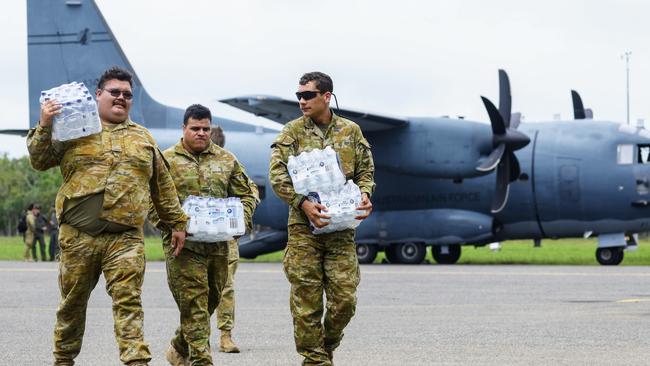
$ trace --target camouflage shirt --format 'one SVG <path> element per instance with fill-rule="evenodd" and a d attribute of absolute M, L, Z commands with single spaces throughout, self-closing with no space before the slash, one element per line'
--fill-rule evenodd
<path fill-rule="evenodd" d="M 373 178 L 374 172 L 374 165 L 369 143 L 363 136 L 360 128 L 356 123 L 332 113 L 332 120 L 324 134 L 310 118 L 304 116 L 287 123 L 272 145 L 272 150 L 270 164 L 269 179 L 273 189 L 278 196 L 289 204 L 290 208 L 288 224 L 308 224 L 308 220 L 305 214 L 298 206 L 304 196 L 295 192 L 287 168 L 288 157 L 292 155 L 296 156 L 302 152 L 314 149 L 322 149 L 329 145 L 337 152 L 341 166 L 346 179 L 352 179 L 359 187 L 361 191 L 371 196 L 374 191 L 375 185 Z"/>
<path fill-rule="evenodd" d="M 59 165 L 63 178 L 63 184 L 59 190 L 55 202 L 57 217 L 60 222 L 64 200 L 104 192 L 103 208 L 99 218 L 104 220 L 137 228 L 142 228 L 147 215 L 149 203 L 151 198 L 162 219 L 177 231 L 184 231 L 187 219 L 180 206 L 167 165 L 153 138 L 145 128 L 129 119 L 111 129 L 103 129 L 101 133 L 63 142 L 52 141 L 52 127 L 37 127 L 29 131 L 27 142 L 31 164 L 36 170 L 45 170 Z"/>
<path fill-rule="evenodd" d="M 245 221 L 248 229 L 252 229 L 252 215 L 259 200 L 257 187 L 247 175 L 243 167 L 233 154 L 211 142 L 208 148 L 196 156 L 184 148 L 182 140 L 162 153 L 170 164 L 170 170 L 180 202 L 184 202 L 189 195 L 202 196 L 209 196 L 218 198 L 239 197 L 244 208 Z M 164 241 L 168 239 L 168 228 L 158 222 L 156 215 L 152 211 L 151 221 L 164 232 Z"/>

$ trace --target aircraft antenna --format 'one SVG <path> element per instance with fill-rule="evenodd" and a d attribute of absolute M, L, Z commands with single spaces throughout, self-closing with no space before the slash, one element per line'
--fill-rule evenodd
<path fill-rule="evenodd" d="M 621 59 L 624 59 L 626 64 L 626 103 L 627 117 L 626 122 L 627 120 L 627 125 L 630 125 L 630 103 L 629 82 L 629 60 L 632 53 L 631 51 L 626 51 L 622 56 L 621 54 Z"/>

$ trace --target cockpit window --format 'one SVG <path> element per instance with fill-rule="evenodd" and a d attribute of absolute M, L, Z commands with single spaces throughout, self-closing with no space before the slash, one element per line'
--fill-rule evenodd
<path fill-rule="evenodd" d="M 617 163 L 620 164 L 633 164 L 634 160 L 634 147 L 636 146 L 629 144 L 622 144 L 617 146 Z"/>
<path fill-rule="evenodd" d="M 643 145 L 639 144 L 638 147 L 637 163 L 642 164 L 650 164 L 650 145 L 647 144 Z"/>

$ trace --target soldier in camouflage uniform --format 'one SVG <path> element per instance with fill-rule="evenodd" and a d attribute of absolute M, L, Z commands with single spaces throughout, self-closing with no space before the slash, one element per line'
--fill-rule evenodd
<path fill-rule="evenodd" d="M 356 289 L 360 279 L 354 239 L 354 229 L 313 236 L 309 227 L 310 220 L 317 228 L 328 225 L 319 219 L 328 219 L 325 206 L 310 201 L 295 192 L 287 168 L 288 157 L 317 148 L 322 149 L 329 145 L 338 153 L 341 167 L 347 179 L 351 179 L 359 186 L 362 193 L 362 202 L 358 209 L 367 211 L 356 219 L 365 219 L 372 210 L 370 198 L 375 186 L 373 179 L 374 167 L 370 147 L 357 124 L 334 113 L 328 108 L 333 89 L 331 77 L 319 72 L 304 74 L 299 82 L 298 97 L 303 116 L 286 124 L 272 146 L 269 178 L 275 193 L 290 206 L 288 225 L 288 242 L 283 261 L 285 273 L 291 285 L 290 305 L 294 326 L 294 336 L 297 350 L 304 358 L 303 365 L 332 365 L 333 352 L 338 346 L 343 336 L 343 330 L 354 314 L 356 305 Z M 326 295 L 327 309 L 323 323 L 323 291 Z"/>
<path fill-rule="evenodd" d="M 232 329 L 234 328 L 235 310 L 234 276 L 238 265 L 239 255 L 239 246 L 237 240 L 228 241 L 228 274 L 226 282 L 222 292 L 220 301 L 216 310 L 217 314 L 217 327 L 221 331 L 219 351 L 227 353 L 239 353 L 240 351 L 232 339 Z M 221 127 L 217 125 L 212 127 L 210 137 L 213 143 L 223 148 L 225 144 L 225 135 Z M 255 195 L 258 196 L 257 187 L 253 182 L 248 183 L 255 191 Z"/>
<path fill-rule="evenodd" d="M 189 236 L 182 253 L 174 257 L 170 243 L 170 232 L 168 227 L 158 222 L 152 211 L 152 220 L 162 231 L 169 287 L 180 311 L 180 326 L 176 331 L 166 355 L 167 360 L 174 366 L 190 365 L 196 366 L 213 365 L 210 344 L 210 317 L 217 307 L 228 276 L 228 242 L 205 243 L 192 241 Z M 170 165 L 170 169 L 181 203 L 190 195 L 223 198 L 240 196 L 248 229 L 252 227 L 252 216 L 258 201 L 256 188 L 247 176 L 243 167 L 233 154 L 210 142 L 211 116 L 209 109 L 200 105 L 192 105 L 186 110 L 183 125 L 183 137 L 180 142 L 163 153 Z"/>
<path fill-rule="evenodd" d="M 35 205 L 33 203 L 29 205 L 25 219 L 27 226 L 24 236 L 25 247 L 24 258 L 25 261 L 30 262 L 36 261 L 36 256 L 34 252 L 35 239 L 36 227 L 36 220 Z"/>
<path fill-rule="evenodd" d="M 183 248 L 187 218 L 183 213 L 167 166 L 153 138 L 145 128 L 132 122 L 128 116 L 132 101 L 132 77 L 128 71 L 116 67 L 107 70 L 99 79 L 96 94 L 99 115 L 103 127 L 101 133 L 63 142 L 52 141 L 52 118 L 62 110 L 56 101 L 44 102 L 38 126 L 29 132 L 27 141 L 32 167 L 43 171 L 59 164 L 64 181 L 57 195 L 55 205 L 60 227 L 60 248 L 59 284 L 62 298 L 57 310 L 54 337 L 54 365 L 72 365 L 81 349 L 88 299 L 101 274 L 105 277 L 107 291 L 113 301 L 114 330 L 120 353 L 120 360 L 126 365 L 147 365 L 151 357 L 148 347 L 143 338 L 143 314 L 141 300 L 141 290 L 145 268 L 143 226 L 151 199 L 163 221 L 173 229 L 173 243 L 178 253 Z"/>

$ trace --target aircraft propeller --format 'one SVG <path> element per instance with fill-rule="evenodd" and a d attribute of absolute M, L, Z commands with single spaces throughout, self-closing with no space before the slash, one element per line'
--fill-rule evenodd
<path fill-rule="evenodd" d="M 493 213 L 498 213 L 504 208 L 508 197 L 510 182 L 514 181 L 520 176 L 520 165 L 514 152 L 526 146 L 531 141 L 525 134 L 516 130 L 520 122 L 521 117 L 519 113 L 511 113 L 511 97 L 509 80 L 506 71 L 499 69 L 499 76 L 500 91 L 499 100 L 499 109 L 486 97 L 481 97 L 489 116 L 493 134 L 493 142 L 494 150 L 477 166 L 477 170 L 485 172 L 497 169 L 497 178 L 495 194 L 491 209 Z"/>

